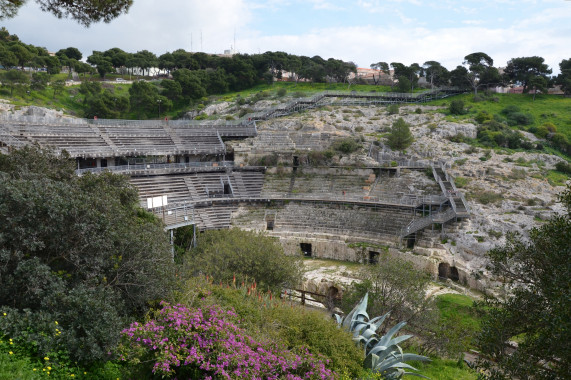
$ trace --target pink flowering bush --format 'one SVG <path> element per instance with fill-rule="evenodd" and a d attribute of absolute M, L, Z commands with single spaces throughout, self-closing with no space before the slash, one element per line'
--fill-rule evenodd
<path fill-rule="evenodd" d="M 256 379 L 334 379 L 338 375 L 324 366 L 329 363 L 301 348 L 296 354 L 277 344 L 256 341 L 234 323 L 237 319 L 234 311 L 226 311 L 216 305 L 193 309 L 180 305 L 173 306 L 163 301 L 163 308 L 155 313 L 155 317 L 144 324 L 135 323 L 123 331 L 122 358 L 139 367 L 145 367 L 145 363 L 151 363 L 142 371 L 149 371 L 157 377 L 169 377 L 181 379 L 195 378 L 216 379 L 220 378 L 229 379 L 241 378 Z"/>

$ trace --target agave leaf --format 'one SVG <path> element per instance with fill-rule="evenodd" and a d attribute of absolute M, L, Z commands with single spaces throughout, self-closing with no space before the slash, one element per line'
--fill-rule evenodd
<path fill-rule="evenodd" d="M 390 312 L 387 312 L 385 315 L 374 318 L 373 319 L 369 321 L 369 323 L 374 325 L 375 326 L 374 331 L 376 332 L 388 316 L 389 316 Z"/>
<path fill-rule="evenodd" d="M 339 327 L 342 325 L 343 318 L 339 315 L 338 314 L 334 314 L 334 316 Z"/>
<path fill-rule="evenodd" d="M 365 359 L 364 363 L 363 364 L 364 368 L 366 368 L 373 369 L 376 365 L 378 361 L 378 356 L 376 355 L 368 355 Z"/>
<path fill-rule="evenodd" d="M 386 366 L 387 368 L 391 368 L 395 365 L 401 362 L 408 361 L 430 361 L 430 359 L 426 358 L 426 357 L 414 354 L 403 354 L 402 356 L 389 358 L 383 361 L 383 366 Z"/>
<path fill-rule="evenodd" d="M 390 366 L 389 368 L 404 368 L 411 369 L 415 371 L 419 371 L 417 369 L 408 364 L 402 362 L 398 362 Z"/>
<path fill-rule="evenodd" d="M 371 354 L 376 354 L 379 356 L 379 360 L 382 361 L 386 360 L 386 358 L 392 355 L 392 356 L 396 358 L 396 355 L 393 353 L 398 350 L 398 347 L 395 345 L 387 347 L 385 346 L 381 346 L 377 345 L 368 353 Z"/>
<path fill-rule="evenodd" d="M 354 336 L 361 335 L 361 331 L 362 331 L 367 327 L 367 323 L 365 323 L 357 321 L 354 326 L 353 325 L 350 331 L 354 333 L 353 334 Z"/>
<path fill-rule="evenodd" d="M 369 346 L 374 347 L 378 341 L 378 335 L 374 334 L 371 338 L 367 340 L 367 341 L 364 346 L 366 353 L 369 347 Z"/>
<path fill-rule="evenodd" d="M 390 340 L 390 342 L 388 342 L 388 345 L 397 345 L 403 341 L 404 341 L 414 336 L 412 335 L 404 335 L 400 336 Z"/>
<path fill-rule="evenodd" d="M 385 335 L 380 339 L 380 343 L 382 343 L 382 345 L 388 345 L 388 344 L 391 339 L 401 328 L 407 324 L 407 322 L 406 321 L 402 321 L 396 325 Z"/>

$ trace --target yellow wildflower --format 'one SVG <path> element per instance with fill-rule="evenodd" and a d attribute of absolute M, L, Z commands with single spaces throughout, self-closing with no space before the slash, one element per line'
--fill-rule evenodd
<path fill-rule="evenodd" d="M 58 323 L 59 322 L 55 321 L 55 324 L 58 325 Z"/>
<path fill-rule="evenodd" d="M 7 315 L 4 311 L 3 316 L 7 316 Z"/>
<path fill-rule="evenodd" d="M 49 370 L 53 369 L 49 366 L 46 368 Z"/>
<path fill-rule="evenodd" d="M 47 357 L 44 357 L 44 360 L 49 360 L 49 357 L 45 356 Z"/>
<path fill-rule="evenodd" d="M 8 353 L 11 355 L 14 353 L 11 351 Z"/>

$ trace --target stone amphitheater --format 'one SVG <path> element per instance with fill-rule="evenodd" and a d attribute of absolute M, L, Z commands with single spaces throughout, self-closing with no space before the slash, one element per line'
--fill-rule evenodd
<path fill-rule="evenodd" d="M 196 122 L 191 120 L 88 120 L 69 117 L 60 112 L 33 107 L 17 109 L 3 102 L 0 118 L 0 148 L 4 153 L 27 144 L 36 143 L 59 152 L 67 151 L 77 162 L 77 175 L 107 171 L 126 174 L 139 191 L 142 206 L 151 210 L 164 220 L 167 230 L 193 224 L 198 230 L 230 228 L 264 231 L 278 238 L 288 253 L 302 253 L 310 257 L 374 263 L 384 251 L 403 257 L 437 276 L 480 289 L 490 287 L 490 280 L 485 271 L 484 253 L 503 240 L 508 232 L 522 233 L 559 210 L 554 197 L 563 189 L 552 186 L 535 173 L 554 166 L 560 158 L 543 154 L 516 153 L 508 159 L 490 151 L 486 162 L 479 159 L 482 153 L 446 139 L 456 135 L 475 136 L 476 125 L 447 123 L 437 107 L 418 104 L 401 106 L 399 115 L 388 115 L 386 103 L 422 103 L 437 96 L 446 97 L 449 93 L 441 92 L 421 98 L 345 98 L 338 94 L 291 101 L 233 121 Z M 398 116 L 411 124 L 415 141 L 406 154 L 391 151 L 382 145 L 382 135 Z M 335 141 L 349 137 L 360 141 L 361 148 L 352 154 L 336 154 L 324 165 L 315 162 L 315 152 L 325 152 Z M 501 202 L 487 205 L 470 199 L 486 190 L 503 194 Z M 468 179 L 463 190 L 456 188 L 454 177 Z M 168 203 L 156 208 L 156 198 Z M 530 164 L 522 168 L 514 163 L 523 161 Z M 526 175 L 510 177 L 523 169 Z M 231 113 L 233 107 L 217 105 Z"/>

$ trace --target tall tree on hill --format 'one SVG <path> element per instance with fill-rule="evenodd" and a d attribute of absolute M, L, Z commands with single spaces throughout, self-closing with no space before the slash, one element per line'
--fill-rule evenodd
<path fill-rule="evenodd" d="M 493 67 L 493 59 L 485 53 L 481 52 L 476 52 L 465 56 L 463 64 L 468 66 L 469 72 L 466 77 L 471 87 L 473 88 L 475 97 L 477 95 L 477 91 L 479 87 L 502 83 L 501 77 L 497 69 Z"/>
<path fill-rule="evenodd" d="M 463 89 L 471 86 L 469 81 L 468 80 L 468 70 L 463 66 L 459 65 L 454 69 L 450 71 L 450 84 L 453 86 L 459 87 Z"/>
<path fill-rule="evenodd" d="M 23 71 L 25 66 L 25 65 L 29 63 L 32 59 L 34 55 L 26 45 L 22 43 L 13 43 L 8 48 L 16 58 L 18 65 Z"/>
<path fill-rule="evenodd" d="M 505 76 L 510 80 L 523 86 L 523 92 L 525 93 L 529 91 L 529 82 L 534 78 L 539 76 L 547 79 L 547 75 L 552 73 L 552 70 L 544 62 L 544 58 L 537 56 L 528 57 L 512 58 L 508 63 L 504 72 Z"/>
<path fill-rule="evenodd" d="M 105 78 L 105 75 L 113 71 L 113 65 L 110 57 L 106 56 L 100 51 L 93 51 L 93 54 L 87 58 L 87 62 L 92 65 L 95 66 L 101 78 Z"/>
<path fill-rule="evenodd" d="M 410 83 L 410 91 L 412 92 L 417 84 L 418 83 L 419 75 L 422 75 L 423 71 L 422 67 L 418 63 L 414 63 L 409 66 L 403 64 L 398 62 L 393 62 L 389 65 L 394 69 L 394 76 L 398 78 L 402 76 L 406 77 Z"/>
<path fill-rule="evenodd" d="M 373 74 L 373 80 L 376 86 L 380 84 L 381 74 L 382 73 L 389 75 L 390 71 L 389 70 L 389 64 L 386 62 L 378 62 L 370 65 L 371 69 L 378 70 L 380 71 L 378 78 L 375 78 Z"/>
<path fill-rule="evenodd" d="M 145 74 L 145 70 L 147 70 L 147 75 L 150 75 L 150 69 L 154 67 L 158 67 L 158 59 L 155 54 L 147 50 L 143 50 L 133 54 L 138 63 L 138 67 L 142 70 L 143 77 Z"/>
<path fill-rule="evenodd" d="M 28 85 L 30 81 L 29 76 L 22 71 L 13 69 L 2 73 L 1 81 L 3 85 L 10 88 L 10 95 L 12 97 L 14 89 L 23 87 Z"/>
<path fill-rule="evenodd" d="M 431 85 L 432 89 L 435 85 L 439 86 L 448 84 L 450 74 L 449 71 L 438 62 L 436 61 L 428 61 L 423 64 L 424 73 L 426 77 Z"/>
<path fill-rule="evenodd" d="M 571 94 L 571 58 L 567 59 L 563 59 L 559 65 L 560 69 L 560 73 L 556 79 L 556 83 L 560 85 L 565 94 Z"/>

